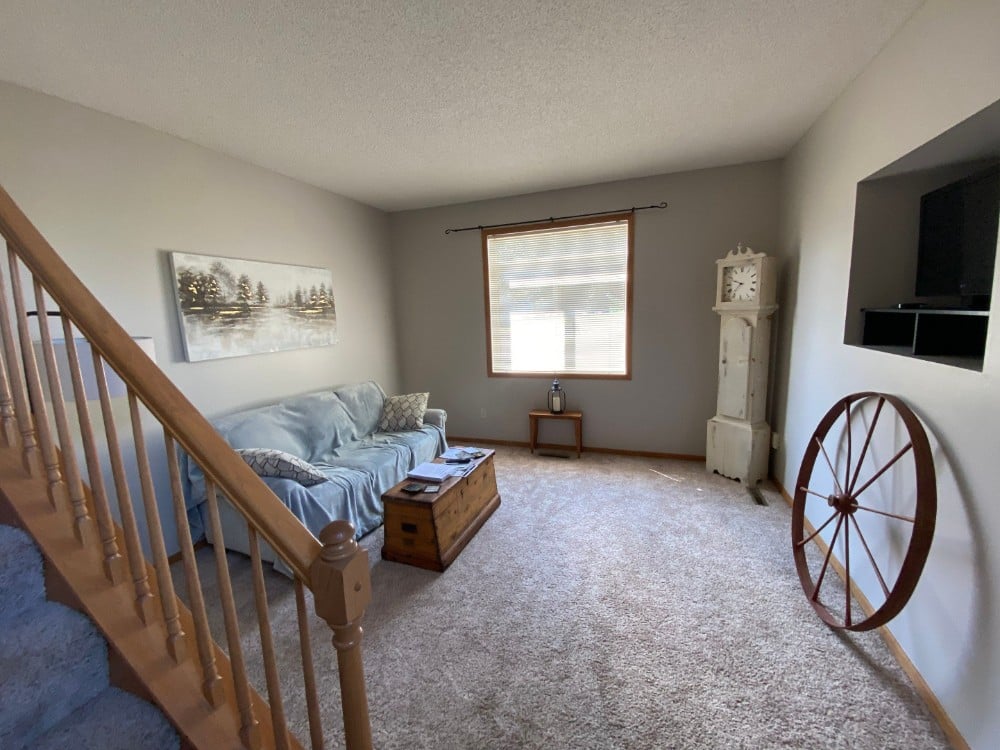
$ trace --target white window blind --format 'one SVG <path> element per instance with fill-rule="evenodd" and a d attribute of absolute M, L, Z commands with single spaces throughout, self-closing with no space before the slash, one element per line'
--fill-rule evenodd
<path fill-rule="evenodd" d="M 629 368 L 630 237 L 631 215 L 610 221 L 606 218 L 570 226 L 493 231 L 484 230 L 489 317 L 490 374 L 542 374 L 629 377 Z"/>

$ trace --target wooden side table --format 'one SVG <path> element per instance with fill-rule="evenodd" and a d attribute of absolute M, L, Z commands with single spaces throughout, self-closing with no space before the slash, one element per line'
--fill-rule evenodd
<path fill-rule="evenodd" d="M 529 415 L 530 439 L 529 443 L 532 454 L 537 446 L 538 428 L 539 419 L 572 420 L 574 424 L 575 436 L 575 446 L 578 458 L 581 458 L 582 448 L 582 412 L 576 411 L 569 411 L 561 413 L 553 413 L 546 410 L 530 410 Z"/>

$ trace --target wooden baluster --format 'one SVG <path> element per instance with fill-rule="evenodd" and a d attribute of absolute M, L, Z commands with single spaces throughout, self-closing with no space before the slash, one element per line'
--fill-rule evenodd
<path fill-rule="evenodd" d="M 249 543 L 253 576 L 255 600 L 269 702 L 270 702 L 275 745 L 278 750 L 289 750 L 289 740 L 286 719 L 282 701 L 272 632 L 269 624 L 268 603 L 257 534 L 252 525 L 248 524 Z"/>
<path fill-rule="evenodd" d="M 170 568 L 169 560 L 166 551 L 155 493 L 153 485 L 137 398 L 130 388 L 128 395 L 135 450 L 150 543 L 160 596 L 161 606 L 167 630 L 167 649 L 175 663 L 180 663 L 186 656 L 186 646 L 185 635 L 181 625 Z"/>
<path fill-rule="evenodd" d="M 238 619 L 224 543 L 223 532 L 219 515 L 216 488 L 214 484 L 206 478 L 206 498 L 210 524 L 212 532 L 217 574 L 233 677 L 234 687 L 241 718 L 240 736 L 244 747 L 254 750 L 261 747 L 261 736 L 259 724 L 254 714 L 250 689 L 240 637 Z"/>
<path fill-rule="evenodd" d="M 4 358 L 0 356 L 0 432 L 7 447 L 14 447 L 17 443 L 17 423 L 14 410 L 13 399 Z"/>
<path fill-rule="evenodd" d="M 0 432 L 7 447 L 12 448 L 17 445 L 17 422 L 15 414 L 13 397 L 8 376 L 6 358 L 0 356 Z M 4 293 L 0 284 L 0 294 Z"/>
<path fill-rule="evenodd" d="M 47 483 L 48 498 L 52 507 L 57 508 L 60 500 L 64 498 L 66 493 L 59 466 L 59 458 L 53 442 L 44 393 L 42 387 L 33 345 L 29 330 L 19 270 L 19 262 L 15 253 L 8 247 L 8 258 L 17 328 L 31 408 L 35 416 L 35 422 Z M 40 327 L 47 325 L 47 321 L 39 321 Z"/>
<path fill-rule="evenodd" d="M 25 469 L 33 476 L 40 474 L 40 464 L 36 434 L 23 377 L 23 368 L 11 326 L 7 295 L 2 272 L 0 272 L 0 334 L 3 340 L 4 355 L 11 382 L 15 416 L 21 436 L 22 459 Z M 12 252 L 11 244 L 7 243 L 8 255 Z"/>
<path fill-rule="evenodd" d="M 203 694 L 212 707 L 219 707 L 224 701 L 223 684 L 215 662 L 214 645 L 210 631 L 187 515 L 174 441 L 168 430 L 164 426 L 164 438 L 167 464 L 170 477 L 174 515 L 183 562 L 189 604 L 194 621 L 195 635 L 203 676 Z"/>
<path fill-rule="evenodd" d="M 111 515 L 100 461 L 97 451 L 90 418 L 86 392 L 81 372 L 79 358 L 72 332 L 72 321 L 64 313 L 62 317 L 64 337 L 66 344 L 67 360 L 72 382 L 79 426 L 84 450 L 90 489 L 98 531 L 102 544 L 104 570 L 106 578 L 115 586 L 124 580 L 124 560 L 119 551 L 114 523 Z"/>
<path fill-rule="evenodd" d="M 321 715 L 318 698 L 308 620 L 308 614 L 304 592 L 305 588 L 301 579 L 296 577 L 294 582 L 301 655 L 311 741 L 312 750 L 322 750 L 324 743 Z"/>
<path fill-rule="evenodd" d="M 41 345 L 48 379 L 60 448 L 63 469 L 73 514 L 73 526 L 75 536 L 82 545 L 89 544 L 92 527 L 81 478 L 74 444 L 67 417 L 61 382 L 51 336 L 47 322 L 47 314 L 44 290 L 36 277 L 34 281 L 34 292 L 41 336 Z"/>
<path fill-rule="evenodd" d="M 136 612 L 144 624 L 149 624 L 153 615 L 153 599 L 147 575 L 145 561 L 122 454 L 103 361 L 97 350 L 91 349 L 96 382 L 99 395 L 108 451 L 124 535 L 125 545 L 134 588 Z"/>
<path fill-rule="evenodd" d="M 337 652 L 347 750 L 368 750 L 372 747 L 370 722 L 361 651 L 363 632 L 360 624 L 371 598 L 371 586 L 367 551 L 359 549 L 354 539 L 354 528 L 348 521 L 338 520 L 326 526 L 318 537 L 324 548 L 309 569 L 316 612 L 333 630 L 333 644 Z"/>

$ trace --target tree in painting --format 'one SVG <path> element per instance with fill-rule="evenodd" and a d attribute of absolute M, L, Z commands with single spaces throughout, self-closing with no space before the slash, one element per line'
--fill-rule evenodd
<path fill-rule="evenodd" d="M 239 277 L 237 284 L 237 293 L 236 295 L 241 303 L 248 304 L 253 300 L 253 290 L 251 281 L 248 275 L 242 273 Z"/>
<path fill-rule="evenodd" d="M 216 279 L 220 289 L 222 302 L 237 296 L 237 282 L 235 277 L 231 270 L 221 261 L 216 261 L 210 266 L 209 273 Z"/>
<path fill-rule="evenodd" d="M 194 272 L 188 269 L 184 269 L 177 275 L 178 291 L 178 297 L 183 310 L 200 310 L 213 307 L 218 304 L 221 298 L 221 291 L 219 283 L 214 275 Z"/>

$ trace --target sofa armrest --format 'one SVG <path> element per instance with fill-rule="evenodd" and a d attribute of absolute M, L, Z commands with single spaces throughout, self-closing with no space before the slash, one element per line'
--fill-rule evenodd
<path fill-rule="evenodd" d="M 424 423 L 434 425 L 444 430 L 447 417 L 446 411 L 442 409 L 427 409 L 424 414 L 423 419 Z"/>

